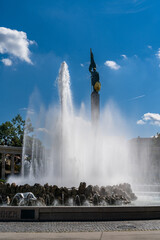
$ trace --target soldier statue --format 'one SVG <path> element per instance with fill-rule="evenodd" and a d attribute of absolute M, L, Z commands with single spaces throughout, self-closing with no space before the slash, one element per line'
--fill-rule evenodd
<path fill-rule="evenodd" d="M 92 123 L 96 125 L 98 123 L 100 112 L 100 97 L 99 92 L 101 88 L 101 85 L 99 81 L 99 74 L 96 70 L 96 66 L 93 55 L 91 48 L 90 51 L 90 63 L 89 70 L 91 74 L 91 82 L 93 90 L 92 89 L 91 98 L 91 113 Z"/>
<path fill-rule="evenodd" d="M 101 87 L 101 85 L 99 81 L 99 74 L 96 70 L 96 66 L 93 55 L 91 48 L 90 51 L 90 55 L 91 61 L 90 63 L 89 70 L 91 74 L 91 83 L 94 91 L 99 92 Z"/>

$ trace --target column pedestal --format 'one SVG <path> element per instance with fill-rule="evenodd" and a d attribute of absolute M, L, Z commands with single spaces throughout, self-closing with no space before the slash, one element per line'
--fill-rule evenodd
<path fill-rule="evenodd" d="M 11 173 L 13 176 L 14 172 L 14 159 L 15 155 L 12 155 L 11 158 Z"/>
<path fill-rule="evenodd" d="M 100 101 L 100 96 L 98 92 L 94 91 L 93 91 L 91 95 L 91 115 L 92 123 L 97 123 L 99 121 L 100 109 L 99 103 Z"/>
<path fill-rule="evenodd" d="M 2 175 L 1 173 L 2 179 L 5 179 L 5 154 L 2 154 Z"/>

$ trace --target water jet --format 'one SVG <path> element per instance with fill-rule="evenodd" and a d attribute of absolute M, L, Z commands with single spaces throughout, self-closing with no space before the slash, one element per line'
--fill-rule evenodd
<path fill-rule="evenodd" d="M 135 200 L 132 191 L 123 191 L 123 182 L 133 183 L 135 178 L 131 166 L 128 143 L 125 137 L 125 129 L 122 116 L 113 104 L 108 104 L 101 112 L 101 117 L 99 108 L 100 102 L 99 91 L 101 86 L 92 51 L 91 52 L 91 62 L 89 68 L 91 75 L 92 92 L 91 95 L 91 119 L 81 114 L 81 110 L 76 110 L 72 98 L 70 75 L 66 62 L 62 63 L 59 71 L 59 75 L 57 79 L 59 96 L 59 106 L 51 106 L 46 110 L 42 104 L 38 103 L 38 109 L 34 100 L 37 96 L 37 92 L 33 94 L 29 109 L 32 108 L 32 114 L 28 111 L 27 117 L 30 117 L 35 129 L 32 133 L 28 133 L 26 128 L 24 136 L 22 170 L 19 179 L 12 176 L 8 179 L 9 184 L 15 182 L 17 187 L 18 191 L 32 192 L 47 203 L 52 203 L 45 205 L 50 205 L 56 210 L 52 210 L 53 215 L 57 212 L 55 220 L 62 220 L 64 215 L 73 211 L 76 213 L 82 211 L 85 215 L 87 210 L 88 220 L 104 220 L 129 219 L 129 214 L 126 218 L 122 217 L 124 211 L 129 213 L 133 212 L 139 214 L 139 220 L 143 214 L 142 218 L 146 219 L 145 209 L 141 215 L 142 209 L 131 206 L 118 209 L 110 208 L 109 205 L 115 205 L 132 203 L 128 200 L 128 193 L 131 197 L 130 201 Z M 30 208 L 32 212 L 31 216 L 40 216 L 31 219 L 42 220 L 49 218 L 47 207 L 46 206 L 47 217 L 42 216 L 45 211 L 41 208 Z M 25 214 L 26 208 L 20 209 L 16 215 L 18 220 L 23 219 L 30 219 Z M 79 209 L 72 207 L 66 208 L 61 205 L 69 204 L 79 205 Z M 155 209 L 150 208 L 151 216 L 155 218 L 160 216 L 155 214 Z M 79 220 L 86 219 L 83 215 L 77 215 Z M 95 219 L 88 216 L 95 212 Z M 137 219 L 134 213 L 131 219 Z M 36 193 L 36 189 L 40 189 L 40 193 Z M 1 183 L 1 189 L 6 187 Z M 20 218 L 19 211 L 24 218 Z M 102 206 L 105 213 L 102 215 Z M 86 188 L 85 181 L 89 184 Z M 0 213 L 5 208 L 1 207 Z M 75 215 L 71 220 L 76 220 Z M 26 156 L 30 156 L 30 162 Z M 93 131 L 95 125 L 96 131 Z M 61 206 L 56 208 L 57 204 Z M 100 189 L 97 185 L 102 186 Z M 90 206 L 91 210 L 86 207 Z M 114 215 L 117 210 L 116 217 Z M 6 212 L 4 216 L 8 216 Z M 53 220 L 52 216 L 49 220 Z M 28 148 L 29 144 L 32 147 Z M 120 217 L 117 216 L 120 212 Z M 68 216 L 64 219 L 69 219 Z M 66 202 L 66 195 L 68 199 Z M 93 207 L 94 205 L 98 208 Z"/>

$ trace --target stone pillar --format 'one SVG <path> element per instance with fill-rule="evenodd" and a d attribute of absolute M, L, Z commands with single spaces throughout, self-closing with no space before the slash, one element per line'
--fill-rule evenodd
<path fill-rule="evenodd" d="M 1 175 L 2 179 L 5 179 L 5 154 L 3 152 L 2 157 L 2 174 Z"/>
<path fill-rule="evenodd" d="M 11 156 L 11 173 L 13 176 L 14 172 L 14 159 L 15 155 L 13 153 Z"/>
<path fill-rule="evenodd" d="M 95 124 L 99 121 L 100 109 L 99 105 L 100 97 L 98 92 L 94 91 L 93 91 L 91 95 L 91 115 L 92 123 Z"/>
<path fill-rule="evenodd" d="M 24 170 L 25 169 L 21 169 L 25 166 L 22 165 L 22 154 L 20 154 L 20 160 L 21 158 L 20 163 L 20 172 L 23 176 L 24 172 L 23 174 Z"/>

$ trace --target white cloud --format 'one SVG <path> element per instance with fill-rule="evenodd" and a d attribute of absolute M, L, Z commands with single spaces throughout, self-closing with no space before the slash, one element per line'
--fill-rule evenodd
<path fill-rule="evenodd" d="M 143 124 L 148 123 L 152 125 L 155 125 L 160 126 L 160 114 L 156 113 L 145 113 L 142 117 L 142 119 L 137 121 L 137 124 Z"/>
<path fill-rule="evenodd" d="M 158 56 L 156 57 L 160 59 L 160 47 L 155 55 Z"/>
<path fill-rule="evenodd" d="M 138 120 L 137 123 L 138 125 L 142 125 L 147 124 L 142 120 Z"/>
<path fill-rule="evenodd" d="M 124 54 L 122 54 L 121 57 L 124 57 L 122 58 L 127 59 L 127 56 Z"/>
<path fill-rule="evenodd" d="M 12 65 L 12 61 L 8 58 L 5 58 L 1 60 L 5 66 L 11 66 Z"/>
<path fill-rule="evenodd" d="M 130 99 L 128 100 L 135 100 L 145 97 L 145 95 L 141 95 Z"/>
<path fill-rule="evenodd" d="M 154 125 L 160 126 L 160 121 L 153 121 L 149 124 Z"/>
<path fill-rule="evenodd" d="M 19 111 L 26 111 L 28 115 L 31 115 L 35 113 L 34 109 L 30 108 L 29 108 L 23 107 L 25 108 L 20 108 Z"/>
<path fill-rule="evenodd" d="M 103 64 L 114 70 L 118 70 L 120 68 L 120 64 L 119 66 L 115 61 L 107 61 Z"/>
<path fill-rule="evenodd" d="M 29 109 L 25 107 L 24 108 L 20 108 L 19 111 L 27 111 Z"/>
<path fill-rule="evenodd" d="M 18 58 L 23 61 L 28 62 L 26 63 L 32 64 L 32 62 L 30 58 L 31 53 L 29 49 L 29 45 L 31 45 L 35 43 L 34 41 L 31 41 L 27 39 L 27 35 L 25 32 L 21 31 L 13 30 L 8 28 L 2 27 L 0 27 L 0 53 L 2 54 L 6 54 L 11 55 Z"/>
<path fill-rule="evenodd" d="M 154 113 L 147 113 L 143 115 L 143 119 L 147 121 L 150 120 L 155 120 L 153 121 L 157 120 L 155 121 L 160 121 L 160 114 Z"/>
<path fill-rule="evenodd" d="M 37 128 L 36 131 L 41 132 L 48 133 L 48 130 L 45 128 Z"/>
<path fill-rule="evenodd" d="M 29 44 L 31 45 L 35 45 L 33 44 L 37 45 L 36 41 L 32 40 L 29 40 Z"/>
<path fill-rule="evenodd" d="M 32 109 L 27 109 L 27 114 L 31 115 L 35 113 L 36 112 Z"/>
<path fill-rule="evenodd" d="M 152 49 L 152 46 L 150 45 L 146 46 L 150 49 Z"/>

